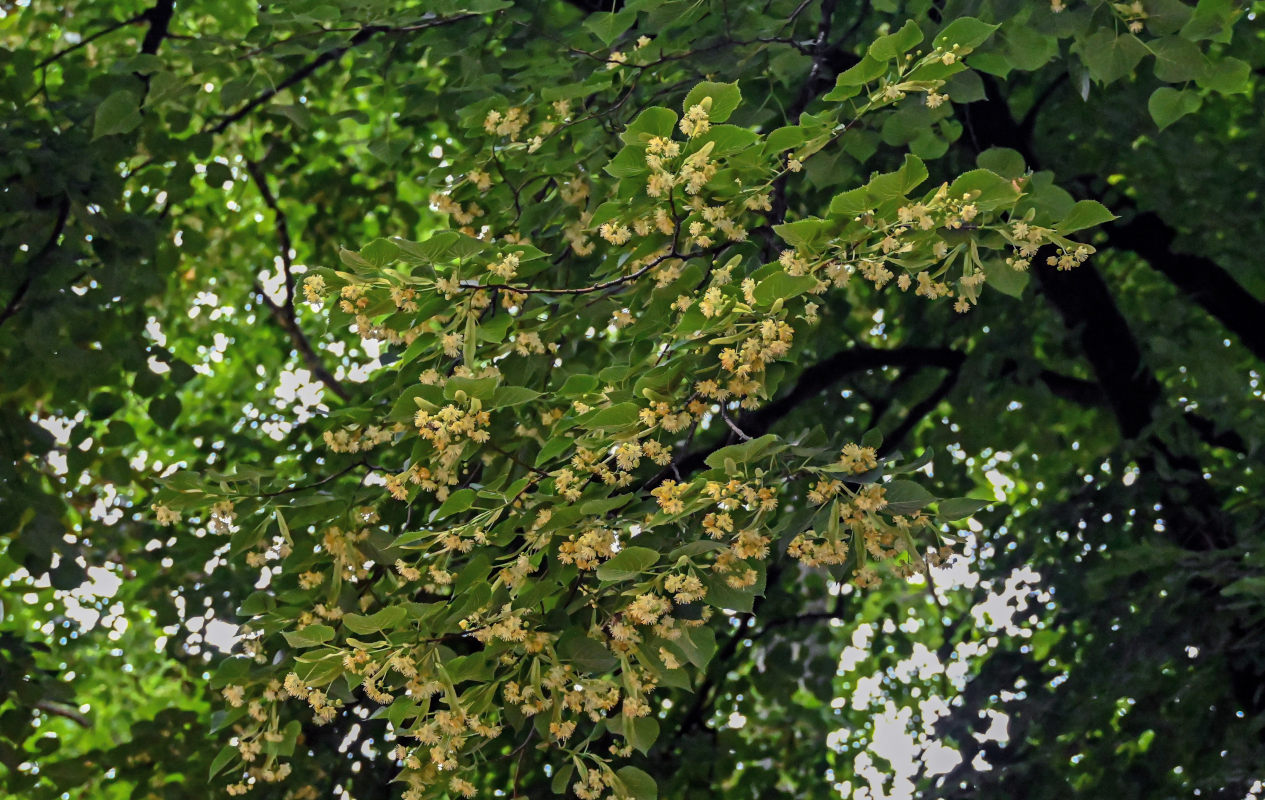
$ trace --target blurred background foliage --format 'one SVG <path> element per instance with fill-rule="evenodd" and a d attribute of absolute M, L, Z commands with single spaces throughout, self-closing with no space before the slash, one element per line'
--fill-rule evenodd
<path fill-rule="evenodd" d="M 836 158 L 817 160 L 789 187 L 781 214 L 806 215 L 913 149 L 939 178 L 971 168 L 980 151 L 1000 147 L 1082 199 L 1099 199 L 1121 217 L 1095 234 L 1096 258 L 1069 274 L 1036 267 L 1012 299 L 992 294 L 966 317 L 904 295 L 856 287 L 833 302 L 786 401 L 760 420 L 766 430 L 793 431 L 826 419 L 849 437 L 878 427 L 890 445 L 933 447 L 936 493 L 1006 500 L 975 516 L 970 561 L 937 572 L 938 604 L 923 585 L 891 582 L 862 594 L 792 567 L 776 572 L 755 617 L 718 621 L 721 645 L 703 686 L 660 710 L 666 732 L 645 762 L 665 797 L 1246 797 L 1265 776 L 1265 576 L 1260 469 L 1265 313 L 1261 78 L 1265 60 L 1261 2 L 1153 0 L 1116 4 L 1091 0 L 725 1 L 298 0 L 261 6 L 228 0 L 0 3 L 0 549 L 0 792 L 6 797 L 203 798 L 219 741 L 208 679 L 230 643 L 238 606 L 261 578 L 209 537 L 156 528 L 147 506 L 157 478 L 178 467 L 266 466 L 288 476 L 321 476 L 312 419 L 354 397 L 378 355 L 310 309 L 275 306 L 283 258 L 317 267 L 383 234 L 419 239 L 443 224 L 426 200 L 444 170 L 431 151 L 453 145 L 461 110 L 496 93 L 513 98 L 588 81 L 575 95 L 603 114 L 578 161 L 600 169 L 616 132 L 650 101 L 672 105 L 700 78 L 741 82 L 746 116 L 732 121 L 767 130 L 807 114 L 877 36 L 913 19 L 928 33 L 965 14 L 1002 25 L 939 110 L 912 102 L 862 123 Z M 363 754 L 381 729 L 353 712 L 302 739 L 324 773 L 274 790 L 279 796 L 395 796 L 382 767 Z M 602 80 L 601 61 L 645 34 L 663 55 L 629 80 Z M 550 777 L 532 764 L 514 783 L 509 759 L 487 775 L 488 790 L 544 796 Z"/>

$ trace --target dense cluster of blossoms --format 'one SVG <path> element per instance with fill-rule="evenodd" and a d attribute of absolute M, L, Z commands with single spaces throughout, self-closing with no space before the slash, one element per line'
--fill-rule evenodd
<path fill-rule="evenodd" d="M 362 697 L 387 710 L 406 797 L 475 796 L 479 754 L 510 727 L 536 726 L 543 739 L 572 758 L 571 790 L 580 798 L 626 797 L 645 773 L 616 765 L 635 748 L 646 749 L 657 689 L 686 686 L 716 648 L 711 619 L 750 605 L 764 587 L 769 563 L 785 556 L 866 587 L 888 573 L 911 577 L 952 554 L 953 536 L 923 503 L 893 497 L 892 462 L 864 443 L 827 448 L 745 434 L 731 415 L 762 407 L 777 391 L 775 366 L 790 361 L 822 314 L 821 294 L 858 290 L 852 278 L 970 309 L 987 280 L 979 245 L 991 236 L 1010 270 L 1025 271 L 1044 245 L 1057 247 L 1049 262 L 1060 269 L 1076 266 L 1091 253 L 1019 209 L 1024 185 L 983 170 L 912 196 L 927 173 L 918 159 L 836 199 L 828 216 L 783 224 L 772 218 L 778 188 L 851 124 L 826 118 L 770 149 L 759 134 L 725 122 L 738 104 L 737 86 L 705 83 L 688 96 L 681 117 L 665 108 L 645 109 L 623 134 L 624 148 L 607 169 L 615 183 L 583 170 L 543 178 L 555 215 L 537 231 L 518 230 L 516 214 L 502 213 L 507 168 L 529 171 L 533 153 L 562 143 L 573 120 L 570 103 L 486 108 L 470 135 L 485 137 L 467 166 L 429 200 L 454 226 L 425 242 L 382 241 L 372 257 L 344 252 L 345 271 L 317 271 L 302 286 L 309 303 L 326 303 L 360 335 L 399 349 L 395 387 L 323 433 L 329 456 L 357 455 L 376 480 L 361 482 L 356 508 L 292 536 L 274 502 L 285 543 L 251 552 L 256 567 L 279 561 L 288 587 L 325 598 L 289 618 L 270 617 L 249 632 L 247 650 L 260 665 L 271 657 L 262 643 L 279 637 L 300 654 L 276 653 L 284 678 L 224 685 L 243 769 L 232 793 L 287 775 L 281 754 L 294 747 L 279 708 L 288 699 L 307 703 L 313 724 L 329 724 Z M 950 46 L 901 63 L 872 91 L 859 113 L 891 105 L 916 92 L 933 108 L 945 102 L 941 80 L 909 80 L 925 64 L 956 65 L 966 51 Z M 682 457 L 702 432 L 730 431 L 737 442 L 705 456 L 706 469 L 682 475 Z M 567 284 L 532 238 L 557 244 L 555 262 L 577 262 L 594 282 Z M 751 232 L 772 229 L 786 244 L 765 264 Z M 212 532 L 234 528 L 235 507 L 222 499 L 209 515 Z M 164 525 L 180 521 L 179 511 L 161 504 L 154 510 Z M 604 753 L 594 743 L 596 729 L 613 734 Z M 611 366 L 585 370 L 598 351 Z M 609 63 L 620 70 L 629 57 L 616 52 Z"/>

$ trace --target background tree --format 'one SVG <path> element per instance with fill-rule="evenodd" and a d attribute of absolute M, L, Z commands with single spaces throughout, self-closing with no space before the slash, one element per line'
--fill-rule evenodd
<path fill-rule="evenodd" d="M 751 522 L 773 538 L 767 560 L 753 557 L 731 585 L 700 568 L 710 600 L 680 604 L 690 649 L 667 643 L 645 717 L 619 715 L 572 735 L 620 771 L 615 791 L 748 797 L 921 792 L 929 796 L 1245 796 L 1261 779 L 1263 705 L 1259 476 L 1263 281 L 1259 263 L 1261 4 L 1229 2 L 765 2 L 520 3 L 481 0 L 389 6 L 372 2 L 87 4 L 4 7 L 0 310 L 4 604 L 0 756 L 9 796 L 202 797 L 255 773 L 255 795 L 389 797 L 404 789 L 389 734 L 419 717 L 416 706 L 364 692 L 364 671 L 321 656 L 324 641 L 441 633 L 483 606 L 493 567 L 456 559 L 454 594 L 415 549 L 482 513 L 548 492 L 624 536 L 646 514 L 672 515 L 673 487 L 761 468 L 780 492 L 777 513 Z M 885 484 L 892 510 L 975 514 L 963 535 L 968 561 L 932 574 L 937 588 L 892 577 L 862 591 L 852 586 L 864 535 L 839 532 L 848 562 L 810 569 L 786 550 L 808 524 L 823 532 L 835 506 L 808 521 L 807 466 L 853 474 L 838 458 L 844 443 L 875 444 L 883 473 L 923 452 L 915 482 Z M 587 675 L 618 675 L 609 617 L 590 633 L 570 591 L 602 590 L 598 611 L 621 615 L 652 572 L 667 580 L 669 542 L 706 541 L 701 505 L 690 522 L 645 529 L 652 561 L 579 572 L 556 557 L 576 520 L 557 522 L 556 542 L 525 580 L 535 629 L 565 636 L 543 643 Z M 459 759 L 480 791 L 533 797 L 581 778 L 543 724 L 487 713 L 505 729 Z M 402 503 L 382 485 L 421 461 L 413 400 L 490 409 L 492 441 L 463 450 L 449 494 L 408 482 Z M 690 345 L 778 315 L 787 325 L 745 406 L 694 392 L 729 343 Z M 595 447 L 625 443 L 655 402 L 685 418 L 655 428 L 668 463 L 643 450 L 625 488 L 577 475 L 575 502 L 556 481 L 581 431 Z M 1014 223 L 1031 210 L 1049 235 L 1106 221 L 1099 200 L 1120 218 L 1083 236 L 1099 253 L 1069 272 L 1044 264 L 1057 242 L 1015 271 Z M 454 634 L 435 649 L 462 697 L 506 671 L 469 635 Z M 341 585 L 302 576 L 329 570 L 331 527 L 370 530 Z M 935 245 L 964 248 L 945 280 L 956 297 L 928 302 L 912 276 L 945 256 Z M 653 174 L 675 175 L 707 144 L 702 192 L 645 193 Z M 228 657 L 211 643 L 225 624 L 249 623 L 264 664 Z M 934 191 L 967 172 L 978 220 Z M 951 306 L 972 293 L 970 244 L 982 247 L 983 292 L 966 315 Z M 264 697 L 299 667 L 308 701 Z M 494 547 L 513 548 L 533 530 L 487 523 Z M 320 308 L 303 300 L 311 276 L 345 295 Z M 225 742 L 263 730 L 253 763 Z M 903 764 L 892 732 L 904 732 L 922 756 Z M 909 572 L 921 551 L 909 546 L 892 560 Z M 472 377 L 492 365 L 501 373 L 495 390 Z M 686 205 L 699 194 L 722 214 Z M 331 702 L 311 702 L 322 680 Z"/>

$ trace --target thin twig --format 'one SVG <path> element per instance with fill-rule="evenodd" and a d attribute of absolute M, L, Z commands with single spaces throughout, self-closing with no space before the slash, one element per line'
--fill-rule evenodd
<path fill-rule="evenodd" d="M 924 557 L 923 560 L 923 566 L 924 574 L 926 578 L 928 587 L 928 591 L 937 608 L 942 612 L 946 609 L 943 602 L 936 590 L 930 565 Z"/>
<path fill-rule="evenodd" d="M 508 458 L 516 464 L 545 478 L 551 477 L 550 473 L 521 460 L 513 454 L 497 446 L 490 441 L 484 443 L 484 446 Z"/>
<path fill-rule="evenodd" d="M 146 10 L 124 20 L 116 22 L 68 47 L 49 56 L 39 62 L 35 65 L 36 69 L 42 69 L 69 54 L 85 46 L 102 37 L 125 27 L 144 21 L 149 17 L 150 11 Z"/>
<path fill-rule="evenodd" d="M 729 428 L 743 441 L 749 441 L 753 438 L 747 434 L 737 426 L 729 416 L 723 405 L 720 408 L 720 414 L 722 419 Z"/>
<path fill-rule="evenodd" d="M 91 727 L 91 721 L 84 715 L 72 708 L 46 700 L 40 700 L 35 703 L 35 708 L 40 711 L 49 715 L 62 717 L 74 722 L 82 727 Z"/>
<path fill-rule="evenodd" d="M 291 254 L 292 244 L 284 212 L 280 208 L 268 185 L 266 176 L 258 163 L 246 160 L 247 170 L 256 184 L 266 206 L 274 213 L 275 227 L 279 243 L 285 286 L 285 301 L 280 304 L 273 301 L 258 283 L 253 288 L 285 332 L 313 375 L 343 401 L 350 400 L 350 393 L 325 366 L 298 324 L 294 306 L 294 285 L 293 266 Z"/>
<path fill-rule="evenodd" d="M 293 249 L 292 240 L 289 232 L 287 216 L 280 210 L 279 205 L 268 184 L 266 176 L 258 162 L 247 159 L 245 163 L 249 174 L 253 178 L 266 205 L 274 214 L 274 224 L 279 244 L 285 282 L 285 305 L 292 306 L 294 299 L 294 284 L 292 254 Z"/>
<path fill-rule="evenodd" d="M 276 491 L 252 495 L 256 497 L 277 497 L 319 487 L 340 477 L 359 467 L 366 467 L 369 472 L 378 471 L 366 461 L 362 460 L 353 463 L 336 472 L 310 484 L 299 485 Z"/>

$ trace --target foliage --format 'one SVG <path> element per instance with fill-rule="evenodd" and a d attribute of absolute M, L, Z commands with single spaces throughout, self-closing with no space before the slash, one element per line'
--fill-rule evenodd
<path fill-rule="evenodd" d="M 208 791 L 273 797 L 485 795 L 809 797 L 913 789 L 935 796 L 1246 794 L 1262 762 L 1260 501 L 1248 460 L 1260 445 L 1260 224 L 1247 210 L 1262 169 L 1245 144 L 1259 136 L 1262 44 L 1255 4 L 1224 2 L 829 2 L 426 3 L 296 2 L 266 6 L 156 3 L 8 9 L 4 22 L 4 263 L 0 286 L 5 602 L 0 753 L 11 796 L 204 797 Z M 907 769 L 880 746 L 881 725 L 910 731 L 922 763 Z M 226 620 L 241 626 L 232 656 L 208 645 Z M 977 736 L 1001 713 L 1009 719 L 1008 745 Z M 1029 617 L 1001 619 L 998 596 Z"/>

